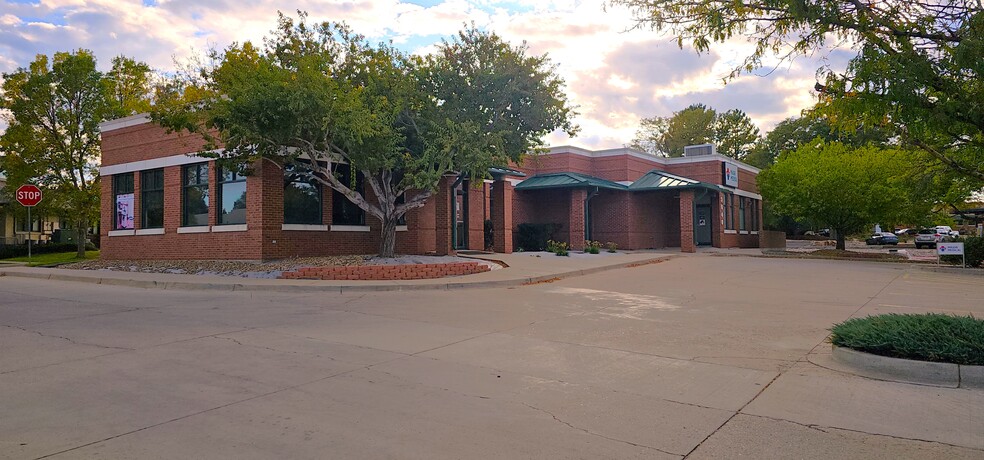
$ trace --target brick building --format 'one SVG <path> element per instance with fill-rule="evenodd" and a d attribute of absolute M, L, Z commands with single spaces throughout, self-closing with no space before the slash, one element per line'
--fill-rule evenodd
<path fill-rule="evenodd" d="M 493 169 L 493 180 L 474 186 L 450 174 L 443 178 L 435 195 L 421 208 L 409 212 L 397 233 L 397 252 L 412 254 L 448 254 L 460 249 L 485 250 L 484 224 L 487 219 L 493 222 L 493 248 L 498 252 L 513 252 L 515 230 L 520 223 L 554 223 L 561 229 L 555 237 L 581 249 L 584 239 L 615 242 L 623 249 L 677 247 L 691 252 L 697 243 L 724 247 L 756 247 L 761 203 L 755 184 L 756 169 L 713 154 L 682 158 L 658 158 L 628 149 L 593 151 L 561 146 L 511 169 Z M 101 256 L 107 259 L 224 259 L 263 260 L 300 256 L 376 253 L 380 240 L 381 222 L 357 208 L 342 195 L 266 160 L 251 165 L 252 173 L 245 176 L 223 169 L 212 160 L 194 155 L 204 147 L 201 138 L 185 133 L 168 133 L 141 115 L 106 122 L 102 125 Z"/>

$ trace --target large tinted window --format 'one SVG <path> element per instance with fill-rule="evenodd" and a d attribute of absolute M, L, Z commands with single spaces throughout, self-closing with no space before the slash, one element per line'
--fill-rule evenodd
<path fill-rule="evenodd" d="M 197 163 L 199 164 L 188 165 L 183 168 L 183 226 L 203 226 L 208 225 L 209 208 L 208 163 Z"/>
<path fill-rule="evenodd" d="M 222 225 L 237 224 L 246 224 L 246 178 L 236 171 L 225 168 L 220 168 L 218 178 L 218 200 L 220 207 L 220 211 L 218 220 L 218 224 Z"/>
<path fill-rule="evenodd" d="M 141 172 L 140 186 L 141 192 L 141 207 L 142 211 L 141 224 L 141 228 L 163 228 L 164 214 L 164 173 L 163 169 L 156 169 Z"/>
<path fill-rule="evenodd" d="M 342 194 L 333 190 L 332 211 L 332 224 L 339 225 L 365 225 L 365 212 Z M 340 181 L 348 187 L 352 188 L 352 171 L 348 164 L 337 165 L 336 174 Z M 356 174 L 356 180 L 353 188 L 360 193 L 364 193 L 364 182 L 361 174 Z"/>
<path fill-rule="evenodd" d="M 322 188 L 318 182 L 294 166 L 286 166 L 285 170 L 284 197 L 284 224 L 299 224 L 318 225 L 322 224 Z"/>
<path fill-rule="evenodd" d="M 113 228 L 116 230 L 124 230 L 134 229 L 134 180 L 133 173 L 126 173 L 124 174 L 118 174 L 113 176 L 113 182 L 115 213 Z"/>

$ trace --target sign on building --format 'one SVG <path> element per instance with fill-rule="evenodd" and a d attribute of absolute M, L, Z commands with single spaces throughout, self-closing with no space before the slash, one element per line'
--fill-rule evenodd
<path fill-rule="evenodd" d="M 725 186 L 738 187 L 738 169 L 736 164 L 728 162 L 724 162 L 722 165 L 723 173 L 723 181 Z"/>

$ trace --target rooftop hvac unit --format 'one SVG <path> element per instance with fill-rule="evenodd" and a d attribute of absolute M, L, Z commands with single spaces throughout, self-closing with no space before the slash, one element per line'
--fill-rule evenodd
<path fill-rule="evenodd" d="M 684 146 L 684 157 L 691 157 L 700 156 L 711 155 L 716 153 L 716 148 L 714 144 L 702 144 L 698 145 Z"/>

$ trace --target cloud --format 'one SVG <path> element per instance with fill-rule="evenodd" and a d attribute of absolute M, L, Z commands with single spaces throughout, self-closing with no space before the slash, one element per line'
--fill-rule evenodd
<path fill-rule="evenodd" d="M 494 31 L 512 43 L 526 42 L 532 55 L 548 54 L 567 84 L 569 99 L 578 106 L 581 135 L 575 140 L 556 132 L 547 138 L 554 143 L 572 143 L 593 148 L 619 147 L 630 141 L 641 117 L 665 116 L 695 102 L 703 102 L 720 110 L 739 108 L 746 111 L 763 129 L 813 104 L 812 84 L 816 67 L 826 64 L 839 70 L 853 54 L 850 49 L 787 64 L 766 77 L 745 76 L 725 86 L 721 80 L 748 52 L 749 43 L 735 42 L 714 45 L 715 52 L 698 56 L 692 49 L 679 49 L 673 40 L 644 29 L 634 29 L 630 10 L 605 5 L 605 0 L 301 0 L 285 8 L 283 3 L 270 0 L 42 0 L 30 4 L 17 0 L 0 0 L 0 71 L 7 72 L 29 64 L 36 54 L 89 48 L 98 56 L 101 69 L 108 69 L 112 57 L 121 54 L 143 60 L 159 71 L 173 71 L 175 57 L 180 60 L 214 47 L 219 48 L 248 40 L 258 43 L 275 27 L 277 9 L 292 17 L 297 9 L 310 12 L 310 21 L 344 21 L 373 41 L 390 41 L 409 52 L 426 53 L 467 24 Z"/>

